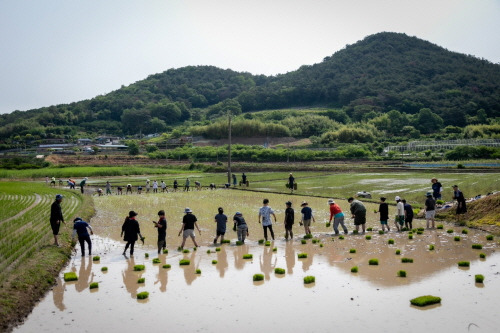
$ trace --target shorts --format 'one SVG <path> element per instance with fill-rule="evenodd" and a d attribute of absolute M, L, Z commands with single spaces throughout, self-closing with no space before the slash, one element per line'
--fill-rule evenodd
<path fill-rule="evenodd" d="M 285 230 L 292 230 L 293 226 L 293 224 L 285 224 Z"/>
<path fill-rule="evenodd" d="M 183 231 L 183 238 L 193 237 L 194 238 L 195 236 L 194 229 L 188 229 Z"/>
<path fill-rule="evenodd" d="M 354 220 L 354 224 L 357 225 L 361 225 L 366 224 L 366 215 L 362 214 L 364 215 L 355 215 Z"/>
<path fill-rule="evenodd" d="M 395 220 L 395 222 L 399 223 L 402 227 L 404 224 L 404 215 L 399 215 L 401 216 L 396 215 Z"/>
<path fill-rule="evenodd" d="M 61 223 L 54 222 L 50 222 L 53 233 L 53 235 L 57 235 L 59 234 L 60 224 Z"/>
<path fill-rule="evenodd" d="M 224 230 L 216 230 L 216 235 L 218 236 L 222 236 L 220 235 L 224 236 L 226 231 Z"/>
<path fill-rule="evenodd" d="M 431 210 L 433 211 L 426 211 L 425 216 L 426 219 L 433 219 L 435 216 L 435 210 Z"/>
<path fill-rule="evenodd" d="M 304 227 L 309 227 L 311 224 L 311 219 L 304 219 L 303 222 Z"/>
<path fill-rule="evenodd" d="M 410 223 L 412 223 L 413 219 L 413 216 L 409 217 L 408 216 L 405 220 L 405 222 Z"/>
<path fill-rule="evenodd" d="M 383 225 L 387 225 L 387 220 L 382 220 L 379 222 Z"/>

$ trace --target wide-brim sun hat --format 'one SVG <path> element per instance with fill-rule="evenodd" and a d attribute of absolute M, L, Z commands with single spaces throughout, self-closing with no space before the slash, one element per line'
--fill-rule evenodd
<path fill-rule="evenodd" d="M 301 205 L 302 206 L 307 205 L 309 204 L 305 201 L 303 201 Z"/>
<path fill-rule="evenodd" d="M 184 211 L 184 213 L 192 213 L 192 210 L 188 207 L 186 207 Z"/>
<path fill-rule="evenodd" d="M 396 196 L 395 199 L 395 201 L 398 201 L 402 199 L 398 196 Z"/>
<path fill-rule="evenodd" d="M 334 199 L 328 199 L 328 204 L 334 204 L 335 203 Z"/>

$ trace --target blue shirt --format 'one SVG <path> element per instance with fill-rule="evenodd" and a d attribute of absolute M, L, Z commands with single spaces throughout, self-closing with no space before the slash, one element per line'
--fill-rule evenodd
<path fill-rule="evenodd" d="M 303 214 L 303 218 L 304 220 L 308 220 L 312 219 L 312 210 L 311 208 L 306 206 L 302 208 L 301 213 Z"/>
<path fill-rule="evenodd" d="M 87 228 L 90 225 L 86 222 L 81 220 L 74 223 L 74 228 L 76 231 L 79 237 L 82 237 L 89 236 L 89 234 Z"/>

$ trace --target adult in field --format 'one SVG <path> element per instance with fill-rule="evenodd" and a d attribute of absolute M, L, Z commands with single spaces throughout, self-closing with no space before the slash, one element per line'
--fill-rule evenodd
<path fill-rule="evenodd" d="M 117 189 L 117 195 L 122 195 L 122 190 L 123 190 L 122 186 L 118 186 Z"/>
<path fill-rule="evenodd" d="M 156 180 L 154 180 L 153 183 L 153 193 L 158 193 L 158 184 Z"/>
<path fill-rule="evenodd" d="M 57 194 L 54 201 L 51 206 L 51 209 L 50 222 L 53 233 L 54 239 L 54 244 L 55 246 L 59 246 L 58 240 L 58 236 L 61 222 L 65 224 L 65 223 L 62 211 L 61 204 L 63 197 L 61 194 Z"/>
<path fill-rule="evenodd" d="M 82 194 L 84 194 L 84 188 L 86 184 L 86 182 L 88 179 L 86 176 L 80 183 L 80 189 Z"/>
<path fill-rule="evenodd" d="M 244 186 L 247 186 L 247 177 L 244 172 L 243 174 L 242 172 L 242 182 Z"/>
<path fill-rule="evenodd" d="M 224 213 L 223 207 L 219 207 L 218 209 L 218 213 L 215 217 L 216 229 L 216 236 L 213 241 L 214 244 L 216 244 L 219 237 L 220 235 L 221 239 L 221 243 L 223 242 L 225 233 L 226 231 L 227 217 Z"/>
<path fill-rule="evenodd" d="M 124 250 L 122 255 L 126 255 L 126 251 L 130 246 L 130 255 L 133 256 L 135 243 L 138 239 L 139 236 L 142 240 L 143 238 L 140 231 L 139 223 L 136 219 L 137 213 L 134 211 L 130 211 L 124 222 L 122 226 L 121 236 L 124 236 L 124 241 L 127 242 Z"/>
<path fill-rule="evenodd" d="M 173 183 L 173 187 L 175 193 L 176 192 L 178 188 L 178 181 L 175 179 Z"/>
<path fill-rule="evenodd" d="M 290 173 L 289 176 L 288 181 L 289 187 L 291 191 L 291 193 L 293 193 L 294 187 L 295 178 L 294 178 L 292 173 Z"/>
<path fill-rule="evenodd" d="M 334 199 L 329 199 L 328 202 L 330 209 L 330 214 L 329 223 L 331 223 L 333 217 L 334 222 L 333 227 L 336 236 L 340 233 L 338 228 L 339 224 L 341 225 L 344 232 L 344 234 L 348 234 L 348 230 L 344 222 L 344 217 L 345 217 L 343 212 L 339 205 L 335 203 Z"/>
<path fill-rule="evenodd" d="M 106 190 L 106 195 L 110 195 L 112 194 L 111 189 L 111 185 L 109 181 L 107 181 L 106 184 L 105 188 Z"/>
<path fill-rule="evenodd" d="M 161 182 L 161 186 L 160 184 L 162 191 L 162 193 L 165 192 L 167 187 L 165 182 L 162 180 Z"/>
<path fill-rule="evenodd" d="M 404 209 L 404 205 L 401 198 L 398 196 L 395 197 L 396 205 L 396 210 L 395 225 L 398 231 L 402 231 L 401 230 L 405 222 L 404 221 L 405 212 Z"/>
<path fill-rule="evenodd" d="M 201 190 L 201 182 L 197 181 L 195 181 L 195 186 L 196 190 L 199 190 L 197 191 Z"/>
<path fill-rule="evenodd" d="M 301 221 L 304 227 L 306 235 L 307 234 L 311 234 L 310 228 L 311 224 L 311 221 L 315 222 L 315 219 L 312 210 L 308 205 L 308 204 L 305 200 L 301 205 L 302 209 L 301 210 L 302 217 Z"/>
<path fill-rule="evenodd" d="M 248 227 L 244 218 L 241 212 L 236 212 L 233 218 L 234 226 L 233 230 L 236 230 L 238 239 L 243 245 L 244 243 L 246 238 L 249 234 Z"/>
<path fill-rule="evenodd" d="M 85 256 L 85 241 L 88 246 L 88 253 L 90 257 L 92 250 L 92 244 L 90 236 L 93 235 L 93 231 L 90 225 L 78 217 L 74 219 L 74 221 L 72 238 L 73 242 L 75 237 L 77 234 L 80 245 L 82 258 Z M 90 235 L 89 234 L 88 230 L 90 230 Z"/>
<path fill-rule="evenodd" d="M 292 202 L 289 201 L 285 203 L 286 205 L 284 222 L 285 230 L 285 240 L 289 240 L 287 239 L 293 240 L 293 234 L 294 214 L 294 210 L 292 207 Z"/>
<path fill-rule="evenodd" d="M 51 179 L 50 186 L 51 186 L 55 187 L 56 185 L 56 181 L 55 177 L 52 177 Z"/>
<path fill-rule="evenodd" d="M 182 227 L 178 235 L 179 236 L 183 233 L 183 240 L 181 245 L 180 247 L 182 250 L 184 246 L 187 238 L 190 237 L 194 243 L 195 247 L 199 247 L 199 246 L 196 241 L 195 237 L 194 228 L 196 227 L 201 237 L 201 231 L 198 226 L 196 216 L 195 216 L 190 208 L 185 208 L 185 214 L 183 218 Z"/>
<path fill-rule="evenodd" d="M 69 180 L 68 178 L 68 184 L 71 190 L 72 189 L 74 190 L 75 189 L 76 181 L 70 178 Z"/>
<path fill-rule="evenodd" d="M 453 188 L 453 199 L 456 200 L 457 200 L 457 204 L 456 213 L 457 215 L 466 213 L 467 212 L 466 201 L 463 193 L 459 189 L 457 185 L 454 185 Z"/>
<path fill-rule="evenodd" d="M 408 204 L 404 198 L 402 201 L 404 205 L 404 210 L 405 214 L 404 219 L 406 228 L 409 230 L 413 229 L 412 225 L 413 217 L 414 219 L 414 214 L 412 206 L 409 203 Z"/>
<path fill-rule="evenodd" d="M 440 200 L 442 196 L 442 193 L 443 189 L 442 184 L 436 179 L 438 178 L 432 178 L 431 180 L 432 186 L 431 184 L 432 188 L 433 193 L 432 193 L 434 200 Z"/>
<path fill-rule="evenodd" d="M 430 222 L 432 222 L 432 227 L 434 230 L 435 224 L 435 212 L 436 202 L 433 198 L 433 194 L 431 192 L 427 192 L 426 196 L 426 200 L 424 204 L 424 209 L 426 221 L 426 228 L 429 229 L 430 227 Z"/>
<path fill-rule="evenodd" d="M 126 194 L 130 194 L 128 193 L 132 194 L 132 186 L 131 184 L 127 184 L 126 189 Z"/>
<path fill-rule="evenodd" d="M 151 180 L 147 179 L 146 184 L 146 193 L 149 193 L 150 191 L 150 181 Z"/>
<path fill-rule="evenodd" d="M 184 189 L 184 191 L 189 191 L 190 187 L 190 181 L 188 177 L 185 182 Z"/>
<path fill-rule="evenodd" d="M 266 241 L 268 240 L 267 231 L 268 228 L 271 234 L 272 240 L 274 240 L 274 234 L 272 226 L 271 215 L 275 218 L 274 219 L 275 223 L 277 221 L 276 216 L 274 212 L 270 206 L 269 208 L 269 200 L 264 198 L 263 203 L 263 207 L 259 208 L 258 222 L 262 224 L 264 233 L 264 237 Z"/>
<path fill-rule="evenodd" d="M 236 186 L 237 184 L 237 178 L 235 174 L 234 173 L 232 174 L 233 186 Z"/>
<path fill-rule="evenodd" d="M 46 186 L 50 185 L 49 184 L 49 177 L 47 176 L 46 175 L 45 180 Z"/>
<path fill-rule="evenodd" d="M 350 209 L 352 216 L 354 219 L 354 221 L 356 232 L 359 232 L 359 226 L 363 227 L 362 228 L 362 234 L 366 233 L 365 232 L 366 216 L 366 208 L 362 202 L 352 197 L 348 198 L 348 200 L 350 204 Z"/>
<path fill-rule="evenodd" d="M 390 232 L 390 228 L 388 224 L 389 216 L 389 207 L 387 203 L 385 202 L 386 198 L 381 196 L 379 206 L 379 210 L 374 212 L 380 214 L 380 218 L 379 219 L 381 224 L 382 230 L 384 232 L 386 227 L 388 232 L 389 230 Z"/>
<path fill-rule="evenodd" d="M 137 194 L 141 194 L 142 192 L 142 187 L 140 184 L 137 188 Z"/>
<path fill-rule="evenodd" d="M 157 243 L 158 247 L 158 254 L 160 254 L 161 250 L 166 248 L 166 237 L 167 223 L 164 210 L 160 210 L 158 213 L 159 219 L 157 222 L 153 221 L 155 228 L 157 228 L 158 234 L 158 239 Z"/>

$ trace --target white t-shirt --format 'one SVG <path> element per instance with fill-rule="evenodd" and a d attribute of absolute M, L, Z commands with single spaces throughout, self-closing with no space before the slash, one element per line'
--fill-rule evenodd
<path fill-rule="evenodd" d="M 397 214 L 398 216 L 402 216 L 406 215 L 404 213 L 404 205 L 402 201 L 399 201 L 397 204 L 396 209 L 397 207 Z"/>
<path fill-rule="evenodd" d="M 262 218 L 262 225 L 264 226 L 268 226 L 272 225 L 271 218 L 271 214 L 274 214 L 274 211 L 268 206 L 264 206 L 259 209 L 259 214 Z"/>

